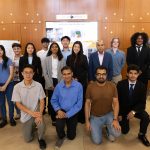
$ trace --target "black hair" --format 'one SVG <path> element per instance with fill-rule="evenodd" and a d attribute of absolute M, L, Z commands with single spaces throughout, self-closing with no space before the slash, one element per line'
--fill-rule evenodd
<path fill-rule="evenodd" d="M 6 53 L 5 49 L 3 45 L 0 45 L 0 48 L 3 52 L 3 57 L 2 55 L 3 62 L 2 69 L 6 69 L 8 66 L 7 67 L 8 57 L 7 58 Z"/>
<path fill-rule="evenodd" d="M 136 41 L 139 36 L 141 36 L 143 39 L 143 45 L 145 46 L 146 45 L 148 41 L 148 37 L 147 33 L 143 32 L 138 32 L 134 33 L 131 37 L 130 42 L 131 40 L 131 45 L 134 47 L 136 45 Z"/>
<path fill-rule="evenodd" d="M 32 55 L 33 57 L 37 57 L 36 53 L 36 49 L 34 45 L 34 44 L 29 42 L 29 43 L 26 44 L 24 53 L 24 57 L 28 57 L 28 54 L 27 49 L 28 45 L 32 45 L 34 50 Z"/>
<path fill-rule="evenodd" d="M 67 66 L 64 66 L 61 70 L 61 72 L 62 74 L 64 70 L 71 70 L 69 71 L 73 72 L 71 68 L 72 67 Z"/>
<path fill-rule="evenodd" d="M 58 57 L 59 62 L 63 57 L 62 52 L 61 54 L 60 45 L 59 47 L 58 43 L 54 42 L 52 42 L 50 46 L 48 51 L 47 56 L 51 56 L 52 54 L 52 53 L 51 49 L 54 44 L 57 45 L 58 49 L 57 55 Z"/>
<path fill-rule="evenodd" d="M 34 73 L 35 71 L 35 67 L 34 66 L 30 64 L 25 64 L 27 65 L 24 65 L 22 72 L 23 72 L 25 68 L 29 68 L 33 70 Z"/>
<path fill-rule="evenodd" d="M 132 64 L 130 65 L 129 65 L 127 69 L 127 73 L 128 73 L 132 70 L 134 70 L 138 72 L 139 74 L 140 70 L 139 66 L 135 65 L 136 64 Z"/>
<path fill-rule="evenodd" d="M 50 41 L 47 37 L 43 37 L 41 40 L 41 43 L 50 43 Z"/>
<path fill-rule="evenodd" d="M 17 43 L 13 43 L 12 46 L 12 48 L 16 47 L 20 47 L 21 49 L 21 44 Z"/>
<path fill-rule="evenodd" d="M 95 73 L 96 75 L 98 69 L 99 70 L 106 70 L 106 75 L 108 72 L 108 71 L 107 67 L 106 67 L 102 65 L 98 67 L 97 66 Z"/>
<path fill-rule="evenodd" d="M 114 37 L 113 39 L 112 37 L 111 44 L 111 48 L 112 46 L 112 45 L 115 39 L 118 39 L 118 44 L 119 42 L 118 48 L 120 45 L 120 39 L 118 37 Z"/>
<path fill-rule="evenodd" d="M 69 36 L 64 36 L 61 38 L 61 42 L 63 39 L 67 39 L 70 43 L 71 40 Z"/>
<path fill-rule="evenodd" d="M 69 63 L 74 62 L 78 64 L 76 65 L 80 65 L 83 60 L 82 61 L 83 51 L 83 47 L 81 42 L 80 41 L 76 41 L 76 43 L 75 41 L 72 47 L 72 51 L 71 58 Z M 75 45 L 75 44 L 79 44 L 80 48 L 80 51 L 76 54 L 73 50 L 73 49 Z"/>

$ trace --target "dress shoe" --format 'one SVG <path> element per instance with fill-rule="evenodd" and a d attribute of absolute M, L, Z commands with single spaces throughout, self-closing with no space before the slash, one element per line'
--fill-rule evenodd
<path fill-rule="evenodd" d="M 12 126 L 16 126 L 16 121 L 13 119 L 10 120 L 10 125 Z"/>
<path fill-rule="evenodd" d="M 0 128 L 2 128 L 7 125 L 7 120 L 2 120 L 0 124 Z"/>
<path fill-rule="evenodd" d="M 138 135 L 138 139 L 146 146 L 150 146 L 150 144 L 146 136 L 144 135 Z"/>

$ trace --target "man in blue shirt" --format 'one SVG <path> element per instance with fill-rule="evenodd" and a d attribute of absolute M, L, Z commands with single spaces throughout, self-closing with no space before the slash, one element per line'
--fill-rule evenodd
<path fill-rule="evenodd" d="M 64 67 L 63 67 L 61 71 L 63 79 L 55 88 L 53 95 L 51 99 L 51 103 L 53 107 L 56 112 L 56 129 L 58 137 L 58 139 L 56 142 L 55 147 L 59 147 L 58 148 L 62 145 L 66 135 L 64 130 L 65 126 L 65 122 L 67 125 L 67 138 L 71 140 L 73 140 L 74 139 L 76 135 L 77 119 L 77 113 L 81 110 L 82 106 L 83 96 L 83 89 L 81 84 L 75 80 L 73 78 L 73 73 L 70 67 L 66 66 Z"/>
<path fill-rule="evenodd" d="M 69 49 L 69 45 L 71 40 L 70 37 L 66 36 L 63 36 L 61 39 L 61 43 L 63 47 L 62 52 L 64 59 L 67 60 L 67 58 L 70 54 L 71 56 L 71 50 Z"/>
<path fill-rule="evenodd" d="M 120 41 L 119 38 L 113 38 L 111 41 L 111 48 L 106 50 L 106 51 L 112 55 L 113 63 L 113 74 L 112 81 L 116 84 L 123 79 L 122 78 L 121 72 L 125 64 L 125 53 L 123 51 L 119 50 Z"/>

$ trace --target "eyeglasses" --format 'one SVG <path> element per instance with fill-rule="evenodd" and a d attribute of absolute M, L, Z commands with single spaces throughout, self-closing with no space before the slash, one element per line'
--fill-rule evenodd
<path fill-rule="evenodd" d="M 98 73 L 97 72 L 96 76 L 106 76 L 108 74 L 104 73 L 102 74 Z"/>

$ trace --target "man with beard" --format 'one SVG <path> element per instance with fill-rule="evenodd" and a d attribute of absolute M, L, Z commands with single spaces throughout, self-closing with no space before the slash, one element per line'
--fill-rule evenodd
<path fill-rule="evenodd" d="M 94 143 L 97 144 L 101 144 L 102 140 L 102 129 L 105 124 L 106 126 L 106 131 L 108 138 L 111 142 L 115 141 L 115 137 L 117 137 L 119 136 L 121 132 L 121 128 L 118 122 L 118 117 L 119 107 L 117 90 L 115 84 L 111 82 L 106 80 L 107 78 L 107 68 L 103 66 L 101 66 L 96 69 L 96 73 L 95 78 L 96 76 L 96 81 L 90 84 L 89 85 L 86 92 L 85 114 L 86 122 L 86 129 L 91 132 L 91 137 Z"/>

